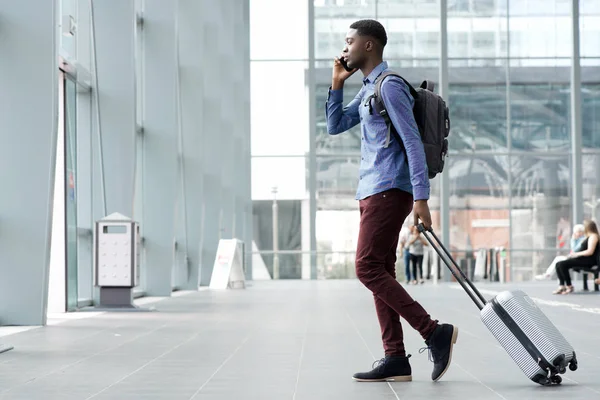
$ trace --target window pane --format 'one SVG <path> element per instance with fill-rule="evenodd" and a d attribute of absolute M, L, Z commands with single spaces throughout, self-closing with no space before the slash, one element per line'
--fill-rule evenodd
<path fill-rule="evenodd" d="M 273 195 L 272 191 L 275 186 L 277 189 L 277 199 L 285 200 L 288 199 L 303 199 L 308 197 L 306 190 L 306 168 L 307 162 L 305 157 L 252 157 L 252 200 L 273 200 Z"/>
<path fill-rule="evenodd" d="M 251 62 L 251 133 L 252 155 L 304 155 L 308 152 L 309 144 L 308 98 L 308 91 L 306 87 L 305 74 L 309 63 L 296 61 L 266 62 Z M 276 89 L 271 82 L 285 82 L 285 89 Z"/>
<path fill-rule="evenodd" d="M 359 154 L 361 146 L 361 130 L 359 124 L 347 131 L 337 135 L 330 135 L 327 131 L 326 114 L 325 114 L 328 91 L 331 84 L 330 82 L 319 82 L 315 92 L 316 94 L 316 150 L 317 154 L 327 154 L 352 153 Z M 346 84 L 344 88 L 344 105 L 348 103 L 353 99 L 360 89 L 359 85 Z M 325 74 L 318 74 L 323 75 L 324 79 L 330 80 L 331 73 L 328 78 Z"/>
<path fill-rule="evenodd" d="M 511 68 L 511 80 L 515 81 L 511 86 L 511 118 L 512 148 L 523 150 L 542 150 L 561 149 L 568 150 L 570 145 L 570 103 L 569 82 L 564 80 L 568 71 L 563 69 L 544 67 L 522 69 Z M 528 74 L 533 82 L 526 84 L 521 80 L 517 81 L 517 73 Z"/>
<path fill-rule="evenodd" d="M 598 222 L 600 217 L 600 179 L 598 173 L 600 170 L 600 154 L 589 154 L 583 156 L 583 166 L 582 177 L 583 181 L 584 219 L 593 219 Z"/>
<path fill-rule="evenodd" d="M 308 3 L 304 0 L 250 0 L 250 48 L 251 60 L 271 59 L 286 60 L 292 59 L 299 60 L 308 60 L 308 47 L 307 43 L 308 31 Z M 275 17 L 273 16 L 293 15 L 293 18 L 285 18 Z"/>
<path fill-rule="evenodd" d="M 439 16 L 439 11 L 438 0 L 378 0 L 377 10 L 379 18 L 383 17 L 434 17 Z"/>
<path fill-rule="evenodd" d="M 308 221 L 307 208 L 302 206 L 302 200 L 277 200 L 278 250 L 302 252 L 303 238 L 303 222 Z M 273 200 L 258 200 L 253 202 L 253 238 L 258 250 L 265 253 L 260 255 L 271 277 L 273 276 L 273 208 Z M 302 254 L 287 254 L 278 254 L 279 262 L 279 279 L 300 279 L 302 267 Z"/>
<path fill-rule="evenodd" d="M 581 97 L 582 105 L 582 118 L 583 144 L 584 148 L 600 148 L 600 84 L 583 84 Z"/>
<path fill-rule="evenodd" d="M 358 207 L 358 202 L 355 198 L 357 187 L 360 161 L 360 157 L 317 157 L 317 200 L 316 233 L 318 256 L 318 274 L 320 278 L 351 278 L 355 276 L 354 263 L 360 217 Z"/>
<path fill-rule="evenodd" d="M 571 52 L 571 33 L 570 0 L 510 0 L 509 10 L 510 16 L 510 32 L 511 36 L 510 45 L 511 57 L 569 57 Z"/>
<path fill-rule="evenodd" d="M 350 28 L 350 25 L 362 17 L 340 18 L 319 18 L 315 19 L 315 57 L 318 59 L 333 60 L 333 57 L 340 55 L 345 45 L 345 38 Z"/>
<path fill-rule="evenodd" d="M 452 32 L 448 31 L 448 56 L 451 58 L 465 58 L 469 56 L 469 32 Z"/>
<path fill-rule="evenodd" d="M 434 58 L 439 57 L 439 43 L 440 39 L 439 30 L 423 30 L 416 32 L 415 45 L 418 50 L 417 58 Z"/>
<path fill-rule="evenodd" d="M 580 55 L 583 57 L 596 57 L 600 56 L 600 15 L 593 15 L 586 16 L 582 15 L 580 18 Z M 600 5 L 600 1 L 596 2 Z"/>
<path fill-rule="evenodd" d="M 596 0 L 580 0 L 580 14 L 583 15 L 600 15 L 600 3 Z"/>
<path fill-rule="evenodd" d="M 460 251 L 499 246 L 507 248 L 509 243 L 508 176 L 508 156 L 453 156 L 448 158 L 448 163 L 450 182 L 450 217 L 451 235 L 450 242 L 453 249 Z"/>
<path fill-rule="evenodd" d="M 355 258 L 360 219 L 360 214 L 357 207 L 356 201 L 355 206 L 353 210 L 317 210 L 316 225 L 317 229 L 316 234 L 318 255 L 317 258 L 317 264 L 318 278 L 323 279 L 340 279 L 355 278 Z"/>
<path fill-rule="evenodd" d="M 531 16 L 535 17 L 547 15 L 553 15 L 570 16 L 570 6 L 571 0 L 508 0 L 509 4 L 510 15 Z M 507 0 L 499 0 L 502 2 L 506 2 Z"/>
<path fill-rule="evenodd" d="M 484 32 L 473 32 L 472 37 L 473 46 L 471 56 L 475 58 L 484 57 L 494 57 L 496 54 L 496 32 L 482 31 Z"/>
<path fill-rule="evenodd" d="M 315 12 L 315 18 L 319 19 L 340 18 L 347 18 L 351 17 L 355 19 L 370 18 L 375 18 L 376 0 L 314 0 Z"/>
<path fill-rule="evenodd" d="M 448 16 L 464 15 L 469 13 L 470 9 L 470 1 L 472 0 L 452 0 L 447 3 L 448 10 Z"/>
<path fill-rule="evenodd" d="M 350 156 L 346 157 L 317 157 L 317 205 L 318 209 L 348 209 L 352 210 L 356 209 L 357 205 L 355 198 L 358 182 L 360 160 L 359 156 L 353 157 Z"/>
<path fill-rule="evenodd" d="M 485 15 L 490 15 L 494 14 L 495 10 L 495 6 L 496 0 L 477 0 L 473 2 L 473 10 L 476 14 Z M 502 2 L 506 0 L 497 0 L 498 2 Z"/>
<path fill-rule="evenodd" d="M 506 151 L 507 145 L 507 123 L 506 82 L 504 68 L 466 66 L 460 61 L 449 60 L 450 69 L 449 78 L 450 82 L 449 109 L 450 107 L 451 129 L 449 137 L 449 146 L 451 151 L 462 151 L 497 150 Z"/>
<path fill-rule="evenodd" d="M 344 43 L 348 28 L 347 27 L 334 31 L 327 27 L 319 28 L 315 33 L 315 57 L 318 59 L 322 59 L 327 60 L 330 64 L 333 62 L 333 58 L 340 55 L 344 47 Z"/>
<path fill-rule="evenodd" d="M 400 58 L 407 59 L 413 58 L 420 60 L 432 59 L 436 62 L 430 66 L 438 66 L 437 60 L 439 57 L 439 19 L 436 11 L 435 17 L 407 17 L 407 14 L 401 14 L 397 16 L 394 14 L 386 14 L 379 8 L 379 20 L 385 27 L 388 37 L 388 42 L 384 54 L 384 59 L 388 60 L 392 60 Z M 403 63 L 401 67 L 425 66 L 418 63 Z M 396 66 L 396 63 L 391 62 L 389 67 Z"/>
<path fill-rule="evenodd" d="M 513 249 L 556 249 L 560 247 L 559 235 L 560 231 L 572 226 L 570 197 L 571 193 L 570 161 L 568 155 L 543 155 L 528 154 L 511 156 L 512 188 L 512 207 L 511 214 Z M 552 259 L 546 259 L 546 266 L 550 263 Z"/>
<path fill-rule="evenodd" d="M 385 57 L 387 60 L 397 58 L 412 58 L 414 49 L 413 44 L 413 36 L 412 32 L 400 32 L 388 31 L 388 41 L 391 45 L 386 47 L 385 53 Z"/>

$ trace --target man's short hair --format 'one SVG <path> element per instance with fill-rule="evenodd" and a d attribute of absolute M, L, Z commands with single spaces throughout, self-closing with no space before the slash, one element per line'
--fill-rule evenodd
<path fill-rule="evenodd" d="M 575 232 L 579 232 L 580 233 L 585 232 L 585 230 L 584 225 L 580 224 L 576 224 L 573 228 L 574 233 Z"/>
<path fill-rule="evenodd" d="M 361 36 L 370 36 L 377 40 L 383 49 L 387 43 L 387 35 L 385 29 L 382 24 L 375 20 L 369 19 L 365 19 L 357 21 L 350 25 L 350 29 L 356 29 L 358 34 Z"/>

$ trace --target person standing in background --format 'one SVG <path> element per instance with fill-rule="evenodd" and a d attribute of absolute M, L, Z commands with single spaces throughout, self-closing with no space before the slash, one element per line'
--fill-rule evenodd
<path fill-rule="evenodd" d="M 400 253 L 403 257 L 405 269 L 406 284 L 411 284 L 411 274 L 410 261 L 411 263 L 409 248 L 408 243 L 411 233 L 411 229 L 407 226 L 403 226 L 403 228 L 401 229 L 399 241 L 400 243 Z"/>
<path fill-rule="evenodd" d="M 425 238 L 421 234 L 416 227 L 413 226 L 411 235 L 408 244 L 410 256 L 410 260 L 412 267 L 413 283 L 416 284 L 420 283 L 423 284 L 424 282 L 423 275 L 423 271 L 422 267 L 424 255 L 424 246 L 428 246 L 429 244 Z M 418 276 L 420 277 L 418 281 Z"/>

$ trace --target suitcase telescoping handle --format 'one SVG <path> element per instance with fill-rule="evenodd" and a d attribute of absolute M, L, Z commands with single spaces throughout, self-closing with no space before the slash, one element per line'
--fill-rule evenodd
<path fill-rule="evenodd" d="M 449 269 L 459 283 L 467 293 L 479 309 L 482 310 L 487 302 L 487 301 L 465 274 L 459 266 L 431 228 L 426 229 L 421 222 L 417 227 L 419 231 L 423 234 Z M 435 244 L 431 237 L 435 239 Z"/>

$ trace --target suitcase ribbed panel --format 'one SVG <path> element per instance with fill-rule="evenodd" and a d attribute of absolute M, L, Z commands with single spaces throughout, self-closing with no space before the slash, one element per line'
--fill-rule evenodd
<path fill-rule="evenodd" d="M 531 379 L 536 375 L 540 373 L 546 375 L 543 371 L 533 359 L 521 343 L 516 338 L 506 325 L 495 312 L 492 307 L 491 303 L 488 303 L 481 312 L 481 318 L 483 322 L 527 377 Z"/>
<path fill-rule="evenodd" d="M 567 363 L 573 358 L 573 349 L 564 337 L 529 296 L 521 290 L 503 292 L 496 296 L 496 299 L 551 365 L 558 356 L 564 355 Z M 488 303 L 481 313 L 482 320 L 527 376 L 531 378 L 537 374 L 543 372 L 536 362 L 512 333 L 492 308 L 492 304 Z"/>
<path fill-rule="evenodd" d="M 497 300 L 521 328 L 527 336 L 551 364 L 559 355 L 564 355 L 567 362 L 571 360 L 573 355 L 573 349 L 561 333 L 528 295 L 520 290 L 502 292 L 497 296 Z"/>

